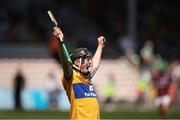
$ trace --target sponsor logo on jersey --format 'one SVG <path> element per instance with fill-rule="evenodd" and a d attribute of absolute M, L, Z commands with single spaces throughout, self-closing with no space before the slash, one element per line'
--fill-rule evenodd
<path fill-rule="evenodd" d="M 81 83 L 75 83 L 77 84 L 73 84 L 73 88 L 75 96 L 76 99 L 83 98 L 96 98 L 96 93 L 92 85 L 88 85 Z"/>

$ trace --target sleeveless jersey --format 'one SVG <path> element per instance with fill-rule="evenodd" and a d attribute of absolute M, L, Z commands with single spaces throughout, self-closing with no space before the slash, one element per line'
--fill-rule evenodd
<path fill-rule="evenodd" d="M 73 75 L 71 79 L 67 81 L 64 77 L 64 75 L 62 75 L 62 80 L 63 86 L 65 90 L 68 97 L 69 101 L 71 105 L 70 116 L 70 118 L 74 120 L 75 119 L 100 119 L 99 106 L 96 96 L 96 93 L 93 87 L 93 86 L 90 81 L 86 79 L 81 76 L 80 77 L 80 73 L 74 70 L 73 71 Z"/>

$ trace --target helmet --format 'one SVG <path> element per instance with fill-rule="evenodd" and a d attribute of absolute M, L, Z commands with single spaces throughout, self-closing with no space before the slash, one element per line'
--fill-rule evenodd
<path fill-rule="evenodd" d="M 79 48 L 77 49 L 73 50 L 75 51 L 70 52 L 70 55 L 71 59 L 73 62 L 73 64 L 75 60 L 80 58 L 84 59 L 90 57 L 92 57 L 91 51 L 90 53 L 87 49 L 88 48 Z"/>

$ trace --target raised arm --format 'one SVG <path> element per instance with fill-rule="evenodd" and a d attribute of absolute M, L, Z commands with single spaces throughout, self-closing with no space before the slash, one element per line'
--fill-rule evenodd
<path fill-rule="evenodd" d="M 91 76 L 92 78 L 98 69 L 100 64 L 100 63 L 102 52 L 105 45 L 105 40 L 104 36 L 101 36 L 97 38 L 98 42 L 98 46 L 92 60 L 93 64 L 91 72 Z"/>
<path fill-rule="evenodd" d="M 68 59 L 69 59 L 67 55 L 67 52 L 64 48 L 65 44 L 60 40 L 63 40 L 64 36 L 60 28 L 56 27 L 54 27 L 53 35 L 60 41 L 59 44 L 59 55 L 61 62 L 63 68 L 64 76 L 67 80 L 70 80 L 73 72 L 71 63 L 70 62 Z"/>

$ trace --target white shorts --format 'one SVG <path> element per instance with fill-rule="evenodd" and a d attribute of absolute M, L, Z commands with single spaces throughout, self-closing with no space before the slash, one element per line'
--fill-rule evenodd
<path fill-rule="evenodd" d="M 158 106 L 162 105 L 161 104 L 165 105 L 169 105 L 171 101 L 171 97 L 169 95 L 166 95 L 158 97 L 155 101 L 155 105 Z"/>

